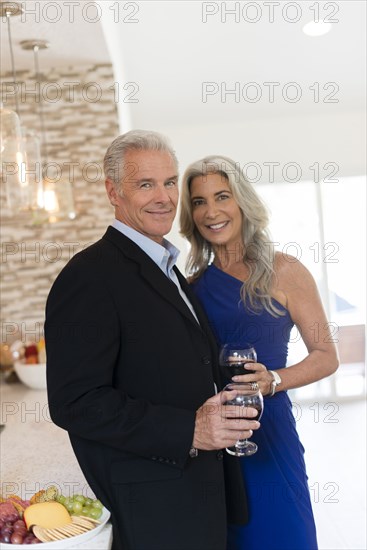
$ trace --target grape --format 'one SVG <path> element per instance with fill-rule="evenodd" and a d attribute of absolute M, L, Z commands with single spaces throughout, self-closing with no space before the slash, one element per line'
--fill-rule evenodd
<path fill-rule="evenodd" d="M 20 519 L 19 514 L 12 513 L 7 515 L 0 523 L 0 542 L 8 544 L 12 544 L 19 545 L 30 543 L 35 538 L 33 533 L 29 532 L 24 521 Z"/>
<path fill-rule="evenodd" d="M 87 497 L 85 497 L 81 494 L 76 494 L 69 497 L 66 497 L 60 494 L 57 499 L 68 511 L 70 513 L 76 515 L 82 515 L 96 519 L 100 518 L 103 512 L 103 505 L 100 500 Z"/>
<path fill-rule="evenodd" d="M 101 509 L 103 509 L 103 505 L 100 501 L 100 500 L 97 499 L 93 501 L 92 506 L 95 508 L 103 510 Z"/>
<path fill-rule="evenodd" d="M 74 504 L 72 500 L 67 501 L 64 505 L 69 512 L 73 512 L 73 508 Z"/>
<path fill-rule="evenodd" d="M 11 544 L 17 544 L 21 545 L 23 542 L 23 536 L 18 532 L 14 532 L 11 537 L 10 540 Z"/>
<path fill-rule="evenodd" d="M 23 544 L 30 544 L 33 539 L 35 538 L 33 534 L 31 533 L 29 533 L 24 537 Z"/>
<path fill-rule="evenodd" d="M 6 527 L 13 528 L 13 521 L 8 521 L 10 520 L 6 521 L 5 526 Z"/>
<path fill-rule="evenodd" d="M 102 508 L 92 507 L 89 512 L 89 517 L 96 520 L 100 518 L 102 514 Z"/>
<path fill-rule="evenodd" d="M 78 514 L 80 514 L 82 512 L 83 508 L 83 504 L 79 501 L 75 501 L 73 504 L 73 513 Z"/>
<path fill-rule="evenodd" d="M 22 520 L 17 520 L 13 525 L 14 530 L 24 529 L 25 528 L 26 530 L 26 525 L 24 521 Z"/>

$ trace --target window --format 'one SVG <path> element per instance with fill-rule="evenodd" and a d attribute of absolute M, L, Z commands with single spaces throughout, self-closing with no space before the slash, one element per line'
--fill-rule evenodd
<path fill-rule="evenodd" d="M 271 211 L 270 229 L 276 249 L 297 257 L 312 273 L 318 285 L 335 338 L 340 341 L 341 366 L 334 376 L 292 392 L 298 398 L 312 398 L 320 395 L 334 397 L 363 395 L 364 389 L 364 361 L 365 299 L 365 261 L 366 239 L 365 204 L 365 177 L 349 177 L 333 181 L 316 183 L 312 181 L 289 183 L 258 184 L 257 189 Z M 288 364 L 293 364 L 303 358 L 307 351 L 296 329 L 292 331 Z"/>

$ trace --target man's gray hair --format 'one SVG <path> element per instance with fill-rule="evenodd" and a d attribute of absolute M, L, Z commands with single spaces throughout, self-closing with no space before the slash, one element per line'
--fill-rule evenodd
<path fill-rule="evenodd" d="M 130 150 L 145 151 L 163 151 L 169 153 L 177 169 L 178 167 L 178 161 L 176 155 L 167 138 L 161 134 L 153 131 L 141 130 L 133 130 L 121 135 L 114 140 L 108 148 L 104 158 L 104 171 L 106 179 L 111 180 L 118 191 L 121 190 L 125 166 L 125 153 Z M 126 171 L 129 172 L 129 166 Z"/>

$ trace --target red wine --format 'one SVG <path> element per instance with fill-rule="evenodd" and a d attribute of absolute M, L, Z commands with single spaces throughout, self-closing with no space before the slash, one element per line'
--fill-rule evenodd
<path fill-rule="evenodd" d="M 253 361 L 246 360 L 241 362 L 229 361 L 225 362 L 222 366 L 225 376 L 229 379 L 236 375 L 252 374 L 256 372 L 245 367 L 246 364 L 253 363 Z"/>

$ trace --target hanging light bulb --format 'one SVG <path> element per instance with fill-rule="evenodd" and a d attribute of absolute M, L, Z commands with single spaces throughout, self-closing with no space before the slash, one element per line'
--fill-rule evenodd
<path fill-rule="evenodd" d="M 21 126 L 19 115 L 19 106 L 17 88 L 17 83 L 11 34 L 10 17 L 22 14 L 24 10 L 20 4 L 16 2 L 0 2 L 0 16 L 6 17 L 8 29 L 8 33 L 11 62 L 15 104 L 15 111 L 5 108 L 1 105 L 0 111 L 1 125 L 1 178 L 2 186 L 1 198 L 6 204 L 4 213 L 8 212 L 12 214 L 20 210 L 28 210 L 32 208 L 32 192 L 27 164 L 24 136 Z"/>
<path fill-rule="evenodd" d="M 56 181 L 47 178 L 43 180 L 44 190 L 44 208 L 49 212 L 49 222 L 52 223 L 65 219 L 72 220 L 76 218 L 76 214 L 74 204 L 74 199 L 72 189 L 69 181 L 63 179 Z"/>
<path fill-rule="evenodd" d="M 9 49 L 11 61 L 11 66 L 12 72 L 13 82 L 15 93 L 15 102 L 16 112 L 19 117 L 19 104 L 17 90 L 17 83 L 12 42 L 11 32 L 10 17 L 21 15 L 24 11 L 24 10 L 20 3 L 14 2 L 8 2 L 2 0 L 0 4 L 0 16 L 6 17 L 8 33 Z"/>
<path fill-rule="evenodd" d="M 32 211 L 36 210 L 43 209 L 42 202 L 38 199 L 43 193 L 42 166 L 41 157 L 41 144 L 39 136 L 35 133 L 26 129 L 22 133 L 22 137 L 25 156 L 25 169 L 26 173 L 24 174 L 27 179 L 28 185 L 28 201 L 29 207 Z"/>
<path fill-rule="evenodd" d="M 15 112 L 1 107 L 0 112 L 1 136 L 0 148 L 1 146 L 1 163 L 2 197 L 6 202 L 6 207 L 12 212 L 23 207 L 26 192 L 27 182 L 24 168 L 25 160 L 25 155 L 22 138 L 22 132 L 19 117 Z"/>
<path fill-rule="evenodd" d="M 75 219 L 76 215 L 73 191 L 70 180 L 58 177 L 58 175 L 50 174 L 49 166 L 47 169 L 47 177 L 43 177 L 42 181 L 42 185 L 38 190 L 37 200 L 39 208 L 43 209 L 47 214 L 47 222 L 52 223 L 65 219 Z M 21 47 L 25 50 L 33 50 L 34 54 L 35 72 L 36 81 L 40 84 L 41 75 L 39 67 L 39 51 L 49 47 L 49 43 L 43 40 L 36 39 L 21 41 Z M 38 87 L 38 103 L 39 107 L 38 112 L 39 116 L 43 150 L 44 168 L 48 165 L 48 147 L 44 119 L 43 107 L 40 87 Z M 34 223 L 39 223 L 45 220 L 42 212 L 38 212 L 34 218 Z"/>

